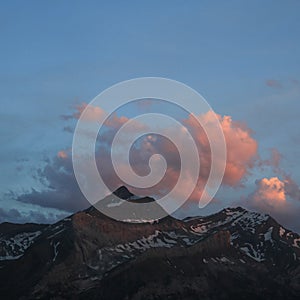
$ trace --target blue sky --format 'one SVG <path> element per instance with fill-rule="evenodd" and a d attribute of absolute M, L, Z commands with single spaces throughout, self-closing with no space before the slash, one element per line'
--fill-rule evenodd
<path fill-rule="evenodd" d="M 162 1 L 113 1 L 109 3 L 98 1 L 3 1 L 0 5 L 1 62 L 0 75 L 1 96 L 0 129 L 1 146 L 0 153 L 0 193 L 2 197 L 2 209 L 5 213 L 12 206 L 19 211 L 35 211 L 39 208 L 13 201 L 7 192 L 22 193 L 34 188 L 38 189 L 42 186 L 32 175 L 60 150 L 70 147 L 73 136 L 62 130 L 66 125 L 60 116 L 70 113 L 76 104 L 88 102 L 104 89 L 120 81 L 143 76 L 154 76 L 171 78 L 187 84 L 203 95 L 217 113 L 245 122 L 254 132 L 254 136 L 258 142 L 260 155 L 266 159 L 271 148 L 276 148 L 282 155 L 281 168 L 299 184 L 300 180 L 299 162 L 300 50 L 300 1 Z M 249 191 L 256 178 L 273 175 L 271 170 L 257 170 L 249 180 Z M 247 192 L 239 190 L 240 195 Z"/>

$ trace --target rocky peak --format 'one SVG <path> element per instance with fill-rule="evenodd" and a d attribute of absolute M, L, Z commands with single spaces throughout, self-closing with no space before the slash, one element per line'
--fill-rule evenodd
<path fill-rule="evenodd" d="M 126 200 L 132 197 L 133 196 L 135 195 L 131 193 L 126 186 L 121 186 L 113 192 L 113 194 L 122 199 Z"/>

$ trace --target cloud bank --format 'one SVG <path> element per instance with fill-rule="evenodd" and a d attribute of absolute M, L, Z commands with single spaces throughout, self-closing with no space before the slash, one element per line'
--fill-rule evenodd
<path fill-rule="evenodd" d="M 287 224 L 292 224 L 287 219 L 294 220 L 294 205 L 291 201 L 300 201 L 300 191 L 298 186 L 291 177 L 286 174 L 280 167 L 282 155 L 275 149 L 271 149 L 271 155 L 269 159 L 261 160 L 258 153 L 258 144 L 250 128 L 245 124 L 235 120 L 230 116 L 223 116 L 216 114 L 223 131 L 227 148 L 227 155 L 225 172 L 222 185 L 234 188 L 243 188 L 247 179 L 258 166 L 261 170 L 268 167 L 278 176 L 264 177 L 255 181 L 255 191 L 238 204 L 273 215 Z M 33 189 L 30 192 L 16 196 L 17 201 L 38 205 L 46 209 L 52 208 L 70 212 L 81 210 L 89 205 L 78 187 L 73 171 L 70 149 L 62 149 L 38 171 L 38 179 L 45 184 L 45 189 L 40 191 Z M 161 182 L 151 188 L 143 189 L 132 189 L 134 193 L 141 195 L 154 195 L 158 198 L 169 192 L 176 185 L 180 172 L 180 156 L 176 147 L 170 140 L 160 135 L 147 134 L 135 142 L 130 151 L 130 166 L 140 176 L 147 175 L 149 171 L 149 158 L 155 154 L 160 154 L 166 159 L 167 165 L 166 173 Z M 188 130 L 193 137 L 199 150 L 199 157 L 201 165 L 198 183 L 189 200 L 192 203 L 198 201 L 203 192 L 204 187 L 210 171 L 211 157 L 209 141 L 203 128 L 199 128 L 196 118 L 200 119 L 208 126 L 214 126 L 212 111 L 199 116 L 191 115 L 181 119 L 182 129 L 175 134 L 183 138 Z M 115 172 L 110 159 L 110 151 L 113 139 L 118 130 L 130 119 L 125 116 L 119 116 L 115 112 L 106 121 L 104 127 L 100 130 L 95 155 L 99 171 L 108 187 L 113 190 L 124 184 Z M 85 117 L 85 122 L 94 122 L 106 115 L 104 110 L 99 107 L 94 107 L 84 103 L 77 106 L 72 114 L 62 116 L 65 121 L 77 120 L 85 108 L 88 112 Z M 146 129 L 145 125 L 135 121 L 132 130 Z M 182 185 L 182 190 L 188 182 L 189 178 L 188 173 Z M 165 128 L 166 136 L 173 128 Z M 124 173 L 129 166 L 124 166 Z M 119 155 L 123 155 L 121 150 Z"/>
<path fill-rule="evenodd" d="M 70 151 L 60 150 L 54 158 L 42 169 L 38 173 L 40 180 L 47 183 L 47 189 L 43 191 L 32 190 L 30 193 L 18 196 L 18 201 L 34 203 L 42 206 L 74 211 L 82 208 L 86 203 L 77 185 L 73 172 Z M 239 186 L 252 169 L 257 158 L 257 142 L 252 136 L 251 130 L 244 124 L 232 120 L 230 116 L 217 115 L 225 136 L 227 151 L 227 161 L 223 184 L 231 186 Z M 130 154 L 130 162 L 133 169 L 138 175 L 145 175 L 149 170 L 149 159 L 154 154 L 161 154 L 167 161 L 167 171 L 161 182 L 155 186 L 147 189 L 134 190 L 139 194 L 162 195 L 174 187 L 180 174 L 180 157 L 176 146 L 168 139 L 159 135 L 148 134 L 135 143 Z M 213 126 L 213 112 L 209 112 L 200 116 L 191 115 L 186 119 L 182 119 L 182 130 L 175 133 L 183 138 L 187 130 L 191 133 L 198 146 L 201 165 L 198 184 L 190 199 L 197 201 L 201 195 L 210 171 L 211 155 L 209 142 L 205 132 L 194 119 L 199 118 L 208 126 Z M 110 157 L 111 144 L 116 133 L 129 119 L 124 116 L 119 116 L 115 113 L 106 120 L 104 128 L 99 134 L 99 142 L 96 151 L 96 159 L 99 169 L 104 180 L 112 191 L 123 183 L 114 171 Z M 88 109 L 84 122 L 94 122 L 102 118 L 105 114 L 103 109 L 84 103 L 75 107 L 76 111 L 70 115 L 63 116 L 64 120 L 78 119 L 84 109 Z M 145 125 L 135 122 L 133 128 L 139 129 Z M 190 178 L 187 173 L 186 180 L 183 184 L 182 189 Z M 166 136 L 173 128 L 165 128 Z"/>

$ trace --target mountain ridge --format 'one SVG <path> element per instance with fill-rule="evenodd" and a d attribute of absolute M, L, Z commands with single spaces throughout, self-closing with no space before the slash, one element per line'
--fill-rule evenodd
<path fill-rule="evenodd" d="M 300 291 L 300 239 L 298 235 L 280 225 L 269 215 L 252 212 L 240 207 L 234 208 L 227 208 L 209 216 L 195 217 L 179 220 L 169 216 L 161 220 L 154 220 L 140 224 L 115 221 L 94 208 L 90 207 L 50 225 L 32 225 L 34 230 L 2 232 L 0 223 L 0 250 L 2 254 L 0 261 L 0 294 L 11 299 L 47 299 L 59 296 L 59 299 L 79 299 L 88 297 L 92 299 L 164 299 L 199 299 L 200 295 L 205 295 L 204 299 L 228 299 L 236 296 L 232 291 L 236 284 L 246 286 L 247 296 L 252 299 L 259 299 L 261 293 L 268 291 L 270 299 L 279 299 L 285 295 L 286 299 L 296 299 Z M 217 288 L 215 281 L 224 281 L 225 291 Z M 121 197 L 134 197 L 126 192 L 123 188 Z M 267 278 L 265 285 L 254 276 Z M 273 294 L 275 285 L 279 293 Z M 218 298 L 216 292 L 222 293 L 222 297 Z M 224 274 L 224 278 L 219 278 L 219 274 Z M 118 287 L 113 289 L 113 282 Z M 155 275 L 155 265 L 158 271 Z M 183 282 L 182 289 L 179 282 Z"/>

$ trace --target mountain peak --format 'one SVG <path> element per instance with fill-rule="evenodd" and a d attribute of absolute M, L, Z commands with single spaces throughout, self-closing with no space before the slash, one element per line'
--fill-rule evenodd
<path fill-rule="evenodd" d="M 150 299 L 154 294 L 156 299 L 171 298 L 177 293 L 182 300 L 192 295 L 217 293 L 206 299 L 217 299 L 220 294 L 229 299 L 236 295 L 244 295 L 245 281 L 249 285 L 245 299 L 259 299 L 262 290 L 271 292 L 265 298 L 279 300 L 284 294 L 287 299 L 298 299 L 300 288 L 298 281 L 300 277 L 300 236 L 279 225 L 271 218 L 266 215 L 236 207 L 225 209 L 213 215 L 177 220 L 169 216 L 158 222 L 154 220 L 140 224 L 117 222 L 94 209 L 80 212 L 49 226 L 29 224 L 21 225 L 14 229 L 10 223 L 7 230 L 0 227 L 0 294 L 6 299 L 50 299 L 59 294 L 64 299 L 82 298 L 123 299 L 130 293 L 134 299 Z M 112 194 L 106 197 L 105 205 L 113 203 L 113 209 L 123 208 L 116 203 L 130 201 L 145 201 L 147 197 L 139 198 L 131 193 L 125 186 L 121 186 Z M 226 280 L 220 285 L 219 274 L 224 274 Z M 178 265 L 182 271 L 173 276 L 174 270 Z M 164 272 L 163 277 L 157 275 L 157 267 Z M 237 287 L 241 287 L 234 295 L 229 292 Z M 128 199 L 120 202 L 114 195 Z M 69 289 L 70 283 L 79 289 Z M 156 279 L 156 287 L 150 284 Z M 183 289 L 178 290 L 182 285 L 182 281 L 185 285 Z M 165 296 L 165 289 L 170 293 Z M 18 289 L 14 288 L 18 281 Z"/>
<path fill-rule="evenodd" d="M 113 192 L 113 194 L 120 198 L 125 200 L 130 198 L 131 197 L 135 195 L 131 193 L 126 186 L 121 186 Z"/>
<path fill-rule="evenodd" d="M 228 207 L 223 209 L 222 211 L 226 213 L 227 212 L 233 212 L 231 213 L 236 212 L 245 212 L 248 210 L 244 208 L 239 206 L 237 207 Z"/>

